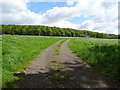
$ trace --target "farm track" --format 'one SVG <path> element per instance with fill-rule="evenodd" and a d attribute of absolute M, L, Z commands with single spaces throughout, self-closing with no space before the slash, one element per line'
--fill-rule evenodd
<path fill-rule="evenodd" d="M 73 54 L 71 50 L 67 48 L 67 43 L 68 45 L 69 40 L 67 40 L 60 46 L 61 51 L 59 55 L 55 55 L 54 52 L 55 52 L 54 49 L 55 48 L 57 44 L 61 42 L 61 40 L 46 49 L 32 62 L 27 69 L 26 69 L 24 78 L 18 81 L 17 82 L 17 86 L 14 88 L 55 88 L 53 87 L 62 88 L 118 88 L 119 86 L 117 82 L 109 78 L 102 75 L 97 71 L 93 69 L 87 64 L 83 62 L 80 58 Z M 59 79 L 55 79 L 53 83 L 54 76 L 53 78 L 50 74 L 52 69 L 53 71 L 53 68 L 54 70 L 52 62 L 54 61 L 57 68 L 56 70 L 59 75 L 63 77 L 61 78 L 60 76 Z"/>

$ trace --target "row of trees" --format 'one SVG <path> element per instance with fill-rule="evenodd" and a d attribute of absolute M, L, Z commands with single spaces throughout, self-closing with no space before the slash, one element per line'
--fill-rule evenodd
<path fill-rule="evenodd" d="M 2 23 L 1 28 L 2 26 L 2 34 L 6 34 L 19 35 L 33 35 L 48 36 L 57 36 L 72 37 L 89 37 L 104 38 L 118 38 L 118 36 L 113 34 L 108 34 L 95 32 L 83 30 L 78 30 L 67 28 L 50 27 L 48 26 L 32 25 L 3 25 Z"/>

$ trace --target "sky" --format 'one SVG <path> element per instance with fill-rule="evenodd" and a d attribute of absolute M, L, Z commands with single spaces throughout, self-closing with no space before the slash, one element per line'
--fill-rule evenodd
<path fill-rule="evenodd" d="M 39 25 L 54 26 L 64 28 L 71 28 L 81 30 L 88 30 L 96 32 L 105 33 L 118 34 L 118 1 L 120 0 L 1 0 L 0 2 L 0 6 L 2 6 L 0 14 L 1 19 L 0 17 L 1 24 L 9 24 L 28 25 Z"/>

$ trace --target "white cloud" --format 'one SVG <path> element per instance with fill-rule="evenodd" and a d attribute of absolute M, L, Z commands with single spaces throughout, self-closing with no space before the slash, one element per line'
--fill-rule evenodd
<path fill-rule="evenodd" d="M 64 21 L 59 21 L 48 25 L 53 26 L 55 26 L 63 28 L 69 28 L 78 29 L 77 25 L 72 23 L 68 21 L 66 21 L 62 20 Z"/>
<path fill-rule="evenodd" d="M 3 1 L 2 2 L 2 22 L 6 24 L 7 23 L 8 25 L 8 23 L 12 24 L 10 23 L 15 24 L 32 24 L 39 23 L 40 25 L 41 21 L 41 17 L 42 19 L 41 15 L 35 14 L 37 13 L 32 12 L 29 10 L 28 9 L 26 4 L 28 3 L 28 0 L 5 0 Z"/>
<path fill-rule="evenodd" d="M 0 3 L 2 3 L 2 17 L 0 12 L 0 16 L 3 18 L 3 23 L 18 24 L 37 24 L 43 25 L 56 26 L 64 28 L 84 29 L 95 31 L 108 33 L 112 33 L 117 34 L 118 28 L 117 29 L 118 25 L 117 23 L 118 19 L 118 10 L 117 4 L 118 0 L 69 0 L 66 2 L 68 6 L 69 5 L 73 5 L 75 1 L 79 2 L 73 7 L 54 7 L 50 10 L 49 10 L 45 13 L 41 15 L 33 12 L 28 9 L 27 4 L 28 3 L 31 1 L 33 2 L 33 0 L 5 0 L 1 0 Z M 92 15 L 95 16 L 93 19 L 84 21 L 82 24 L 74 24 L 71 22 L 67 21 L 68 19 L 76 17 L 80 17 L 78 16 L 83 15 L 84 17 L 88 17 Z M 40 0 L 34 0 L 35 1 L 42 1 Z M 43 1 L 45 0 L 41 0 Z M 48 0 L 50 1 L 52 0 Z"/>
<path fill-rule="evenodd" d="M 73 0 L 68 0 L 67 3 L 67 5 L 71 6 L 72 5 L 73 5 L 75 1 Z"/>
<path fill-rule="evenodd" d="M 49 10 L 45 13 L 43 15 L 44 19 L 45 17 L 45 22 L 49 23 L 54 22 L 55 22 L 68 19 L 78 16 L 80 16 L 80 15 L 79 11 L 78 13 L 76 7 L 54 7 L 53 9 Z"/>
<path fill-rule="evenodd" d="M 92 22 L 88 22 L 86 21 L 81 24 L 81 28 L 83 25 L 85 29 L 85 27 L 88 29 L 92 29 L 90 30 L 106 33 L 112 33 L 117 34 L 118 32 L 118 21 L 117 23 L 118 19 L 118 12 L 117 8 L 118 10 L 117 3 L 113 3 L 113 5 L 108 7 L 106 7 L 104 6 L 104 2 L 99 3 L 101 2 L 98 3 L 99 5 L 96 6 L 96 11 L 94 8 L 94 11 L 90 13 L 87 13 L 88 15 L 92 13 L 94 16 L 95 14 L 95 18 L 91 20 L 90 21 Z M 88 7 L 91 12 L 92 8 L 93 7 Z M 86 23 L 89 24 L 87 27 Z M 94 3 L 96 4 L 98 2 Z M 110 2 L 109 4 L 111 4 Z"/>

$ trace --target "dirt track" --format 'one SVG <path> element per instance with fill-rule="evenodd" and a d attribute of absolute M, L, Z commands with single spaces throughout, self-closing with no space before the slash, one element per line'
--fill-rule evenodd
<path fill-rule="evenodd" d="M 67 40 L 62 44 L 61 48 L 61 52 L 60 55 L 54 55 L 54 50 L 55 46 L 61 41 L 59 41 L 46 49 L 36 58 L 26 70 L 25 73 L 26 71 L 25 77 L 17 82 L 17 87 L 22 88 L 54 88 L 55 84 L 54 86 L 55 83 L 52 82 L 52 79 L 49 74 L 51 69 L 52 69 L 52 65 L 51 63 L 53 60 L 57 62 L 59 73 L 61 74 L 68 79 L 67 82 L 61 83 L 60 84 L 58 87 L 65 88 L 65 83 L 67 83 L 67 87 L 72 88 L 113 88 L 118 87 L 118 85 L 116 81 L 112 80 L 109 78 L 102 75 L 97 71 L 96 71 L 90 67 L 90 66 L 85 63 L 78 57 L 73 54 L 71 50 L 67 48 L 67 43 L 68 45 L 69 40 Z"/>

